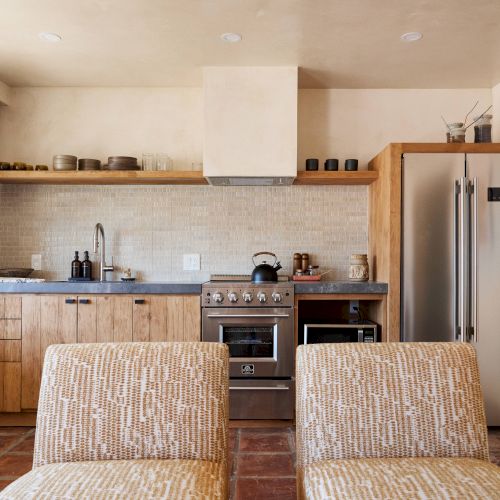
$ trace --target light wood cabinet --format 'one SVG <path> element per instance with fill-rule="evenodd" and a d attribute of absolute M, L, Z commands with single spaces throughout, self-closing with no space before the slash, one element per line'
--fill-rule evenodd
<path fill-rule="evenodd" d="M 21 296 L 7 295 L 0 297 L 0 412 L 16 412 L 20 411 L 21 405 L 21 338 L 22 334 L 21 327 Z"/>
<path fill-rule="evenodd" d="M 199 296 L 153 295 L 86 295 L 78 296 L 25 294 L 21 296 L 8 295 L 0 296 L 0 413 L 36 410 L 37 406 L 45 351 L 49 345 L 59 343 L 124 342 L 131 341 L 147 342 L 152 341 L 201 341 L 201 304 Z"/>

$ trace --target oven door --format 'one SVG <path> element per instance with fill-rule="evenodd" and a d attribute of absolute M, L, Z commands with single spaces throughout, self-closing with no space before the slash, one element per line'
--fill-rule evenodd
<path fill-rule="evenodd" d="M 272 308 L 259 310 L 246 308 L 222 308 L 218 309 L 204 308 L 202 322 L 202 340 L 212 342 L 223 342 L 228 345 L 230 356 L 230 378 L 239 378 L 291 377 L 293 373 L 294 352 L 293 347 L 293 308 Z"/>

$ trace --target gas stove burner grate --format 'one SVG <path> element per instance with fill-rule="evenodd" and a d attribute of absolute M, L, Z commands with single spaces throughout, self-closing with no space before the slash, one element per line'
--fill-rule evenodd
<path fill-rule="evenodd" d="M 251 282 L 251 275 L 237 274 L 214 274 L 210 276 L 210 281 L 215 282 Z M 289 281 L 289 276 L 279 275 L 278 278 L 278 282 L 285 282 Z"/>

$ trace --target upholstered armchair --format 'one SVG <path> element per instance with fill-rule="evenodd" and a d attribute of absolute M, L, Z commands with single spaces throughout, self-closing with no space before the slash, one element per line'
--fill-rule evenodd
<path fill-rule="evenodd" d="M 297 394 L 297 473 L 299 498 L 316 499 L 460 499 L 500 499 L 500 468 L 490 463 L 488 457 L 487 430 L 475 351 L 470 345 L 459 343 L 381 343 L 377 344 L 323 344 L 300 346 L 297 352 L 296 378 Z"/>
<path fill-rule="evenodd" d="M 39 498 L 107 498 L 226 499 L 228 494 L 227 455 L 228 406 L 228 351 L 223 343 L 116 343 L 49 346 L 44 363 L 36 430 L 33 470 L 10 485 L 0 494 L 0 498 L 30 499 Z"/>

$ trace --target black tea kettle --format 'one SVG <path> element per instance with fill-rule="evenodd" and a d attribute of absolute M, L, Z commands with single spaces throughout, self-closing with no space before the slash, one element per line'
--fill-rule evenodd
<path fill-rule="evenodd" d="M 255 267 L 253 271 L 251 276 L 251 280 L 253 283 L 272 282 L 277 282 L 278 278 L 277 271 L 283 267 L 278 263 L 276 255 L 274 253 L 263 251 L 264 252 L 259 252 L 253 255 L 252 260 Z M 273 265 L 267 264 L 265 260 L 259 265 L 256 264 L 254 258 L 260 255 L 269 255 L 275 258 Z"/>

